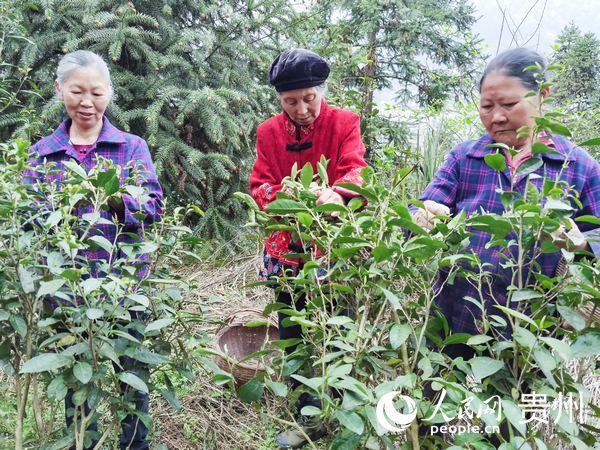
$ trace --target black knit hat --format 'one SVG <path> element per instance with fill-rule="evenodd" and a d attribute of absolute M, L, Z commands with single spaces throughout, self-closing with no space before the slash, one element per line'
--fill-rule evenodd
<path fill-rule="evenodd" d="M 275 59 L 271 66 L 269 74 L 269 80 L 278 92 L 317 86 L 323 84 L 328 78 L 330 71 L 330 66 L 324 59 L 315 53 L 304 49 L 291 49 L 283 52 Z"/>

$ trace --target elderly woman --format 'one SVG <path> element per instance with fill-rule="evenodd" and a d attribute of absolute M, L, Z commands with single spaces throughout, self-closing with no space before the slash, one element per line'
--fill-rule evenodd
<path fill-rule="evenodd" d="M 303 49 L 291 49 L 280 54 L 272 64 L 269 75 L 270 82 L 277 90 L 283 112 L 262 123 L 257 130 L 257 158 L 250 177 L 250 193 L 261 208 L 265 208 L 282 188 L 282 179 L 290 175 L 294 163 L 299 169 L 309 162 L 315 167 L 322 156 L 329 160 L 327 171 L 331 187 L 321 191 L 318 196 L 317 204 L 334 203 L 342 204 L 355 195 L 336 185 L 340 183 L 361 183 L 360 170 L 367 165 L 364 160 L 365 149 L 361 137 L 359 116 L 351 112 L 329 106 L 323 97 L 330 68 L 327 62 L 317 54 Z M 289 231 L 274 231 L 267 239 L 264 256 L 264 268 L 261 273 L 263 279 L 274 280 L 279 275 L 296 273 L 301 263 L 299 259 L 291 258 L 286 255 L 301 250 L 298 243 L 293 242 Z M 281 448 L 298 448 L 306 442 L 303 433 L 289 431 L 278 435 L 277 440 Z M 279 331 L 281 339 L 301 338 L 301 326 L 285 326 L 283 320 L 288 316 L 279 313 Z M 286 291 L 277 293 L 277 301 L 302 309 L 305 305 L 305 299 L 300 297 L 293 300 L 291 294 Z M 317 437 L 323 429 L 313 424 L 306 424 L 305 431 L 311 438 Z M 297 406 L 299 411 L 304 406 L 316 401 L 303 393 Z M 287 348 L 288 353 L 294 349 Z"/>
<path fill-rule="evenodd" d="M 159 219 L 162 212 L 162 192 L 146 142 L 142 138 L 117 130 L 104 115 L 112 97 L 113 91 L 108 66 L 101 57 L 91 52 L 79 50 L 65 55 L 59 62 L 55 87 L 58 98 L 63 102 L 68 118 L 50 135 L 41 139 L 30 148 L 32 169 L 25 174 L 24 182 L 34 184 L 38 181 L 60 182 L 64 175 L 64 161 L 75 161 L 88 171 L 95 165 L 98 156 L 111 160 L 122 167 L 121 182 L 125 180 L 135 167 L 140 175 L 139 183 L 149 195 L 149 201 L 141 205 L 132 196 L 124 195 L 109 202 L 111 210 L 102 212 L 103 223 L 96 226 L 95 232 L 100 233 L 112 243 L 117 237 L 117 228 L 113 222 L 115 215 L 128 233 L 118 235 L 121 242 L 134 242 L 136 233 L 143 227 Z M 138 450 L 150 448 L 146 441 L 147 429 L 141 420 L 135 415 L 127 415 L 122 422 L 121 447 Z M 99 261 L 109 261 L 109 255 L 103 248 L 81 254 L 94 270 Z M 148 413 L 148 396 L 142 392 L 135 392 L 136 408 L 143 413 Z M 74 410 L 71 391 L 66 398 L 66 417 L 68 426 L 73 423 Z M 47 174 L 47 180 L 40 180 L 45 175 L 35 167 L 45 163 L 55 163 L 55 172 Z M 133 370 L 139 373 L 147 369 L 138 366 L 129 358 L 123 358 L 122 363 L 126 370 Z M 75 212 L 82 215 L 92 211 L 92 205 L 81 202 Z M 142 276 L 146 269 L 142 267 L 140 271 Z M 140 219 L 140 212 L 145 218 Z"/>
<path fill-rule="evenodd" d="M 527 177 L 520 177 L 516 170 L 521 164 L 532 156 L 532 138 L 518 135 L 521 127 L 534 125 L 534 117 L 539 116 L 540 100 L 538 96 L 527 96 L 528 92 L 540 90 L 535 72 L 523 70 L 530 65 L 546 68 L 544 58 L 535 52 L 520 47 L 501 53 L 488 63 L 480 82 L 479 114 L 487 133 L 479 139 L 460 144 L 451 151 L 421 197 L 425 207 L 414 215 L 415 221 L 427 228 L 432 228 L 435 214 L 449 215 L 463 211 L 468 215 L 481 210 L 501 214 L 504 210 L 498 189 L 498 174 L 485 163 L 484 156 L 497 151 L 487 145 L 499 142 L 518 151 L 515 155 L 505 152 L 507 167 L 500 175 L 503 187 L 514 182 L 514 190 L 522 194 L 527 182 Z M 548 134 L 540 137 L 553 151 L 540 154 L 544 164 L 534 172 L 539 178 L 530 177 L 530 182 L 539 187 L 543 176 L 553 179 L 559 177 L 579 192 L 581 204 L 574 212 L 575 216 L 587 215 L 600 216 L 600 165 L 585 151 L 559 135 Z M 480 299 L 477 290 L 465 280 L 456 279 L 453 284 L 446 284 L 437 297 L 436 302 L 454 333 L 480 334 L 481 310 L 465 298 Z M 497 247 L 488 247 L 489 235 L 481 231 L 474 230 L 468 251 L 474 251 L 493 274 L 493 287 L 495 299 L 505 305 L 507 289 L 511 282 L 510 268 L 502 268 L 503 260 Z M 555 233 L 555 244 L 565 246 L 572 250 L 587 250 L 598 256 L 600 252 L 600 244 L 597 240 L 598 233 L 592 224 L 583 223 L 578 227 L 573 221 L 570 233 Z M 543 253 L 537 260 L 544 274 L 554 276 L 560 253 Z M 465 345 L 455 345 L 444 349 L 450 356 L 470 358 L 474 351 Z M 496 315 L 491 298 L 484 298 L 487 311 Z M 547 98 L 550 90 L 542 87 L 542 98 Z M 566 159 L 567 167 L 563 168 Z"/>

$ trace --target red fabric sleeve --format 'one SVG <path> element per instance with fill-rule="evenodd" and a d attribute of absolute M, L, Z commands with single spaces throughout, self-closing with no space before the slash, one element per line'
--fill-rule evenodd
<path fill-rule="evenodd" d="M 350 120 L 350 125 L 340 145 L 333 190 L 343 196 L 349 198 L 360 196 L 356 193 L 335 185 L 341 183 L 350 183 L 360 185 L 364 182 L 360 176 L 360 171 L 367 165 L 364 159 L 365 147 L 361 138 L 360 120 L 359 116 L 353 114 Z"/>
<path fill-rule="evenodd" d="M 264 209 L 268 204 L 276 198 L 276 193 L 280 190 L 282 186 L 279 182 L 281 180 L 276 180 L 273 171 L 272 162 L 272 158 L 267 155 L 263 142 L 260 126 L 257 132 L 257 143 L 256 147 L 257 153 L 257 157 L 252 170 L 249 181 L 250 185 L 250 194 L 258 205 L 260 209 Z"/>

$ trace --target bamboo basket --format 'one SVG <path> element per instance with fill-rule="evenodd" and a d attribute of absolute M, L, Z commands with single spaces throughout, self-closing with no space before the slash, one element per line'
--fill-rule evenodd
<path fill-rule="evenodd" d="M 264 348 L 275 348 L 270 342 L 279 338 L 277 322 L 272 316 L 265 317 L 260 310 L 247 308 L 233 312 L 224 320 L 226 324 L 217 331 L 214 340 L 214 345 L 217 350 L 227 355 L 227 359 L 215 354 L 214 359 L 217 365 L 226 372 L 231 373 L 238 385 L 244 384 L 266 370 L 263 360 L 269 360 L 269 355 L 265 356 L 260 360 L 256 358 L 240 362 L 243 358 Z M 268 325 L 248 327 L 245 324 L 256 321 L 265 321 Z"/>

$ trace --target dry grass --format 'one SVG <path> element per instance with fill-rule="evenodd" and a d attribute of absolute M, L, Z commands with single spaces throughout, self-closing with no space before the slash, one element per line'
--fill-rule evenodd
<path fill-rule="evenodd" d="M 242 402 L 226 388 L 216 386 L 212 381 L 211 375 L 199 369 L 197 380 L 191 390 L 181 399 L 182 412 L 176 413 L 163 401 L 158 401 L 153 407 L 153 415 L 157 429 L 156 443 L 163 443 L 170 449 L 186 450 L 207 449 L 275 449 L 273 438 L 279 425 L 271 418 L 280 406 L 272 397 L 266 396 L 262 406 L 249 405 Z M 226 317 L 234 311 L 250 307 L 260 308 L 272 301 L 273 293 L 267 288 L 243 289 L 245 285 L 255 281 L 260 257 L 240 258 L 228 267 L 215 269 L 201 266 L 191 267 L 185 272 L 185 278 L 195 282 L 198 287 L 187 299 L 187 308 L 194 310 L 201 308 L 206 316 L 208 333 L 212 336 Z M 583 384 L 590 390 L 595 404 L 600 404 L 600 377 L 594 369 L 594 361 L 588 361 L 580 368 L 578 361 L 569 364 L 569 371 L 575 376 L 580 370 L 584 370 Z M 565 450 L 570 447 L 563 444 L 557 447 Z M 547 429 L 547 437 L 552 433 Z"/>
<path fill-rule="evenodd" d="M 263 405 L 257 406 L 249 405 L 242 402 L 225 387 L 216 386 L 212 381 L 212 376 L 200 368 L 196 382 L 181 400 L 182 412 L 176 413 L 163 401 L 158 401 L 152 412 L 157 429 L 156 443 L 163 443 L 170 449 L 186 450 L 197 449 L 259 449 L 276 448 L 272 443 L 275 427 L 268 417 L 269 412 L 275 411 L 278 406 L 275 399 L 266 395 Z M 260 258 L 256 257 L 239 258 L 235 264 L 229 267 L 216 269 L 202 266 L 190 267 L 184 274 L 185 279 L 193 281 L 197 288 L 186 298 L 187 308 L 193 311 L 202 310 L 207 322 L 204 329 L 212 338 L 225 318 L 234 311 L 250 307 L 255 308 L 262 308 L 272 300 L 274 294 L 269 289 L 260 287 L 244 289 L 243 286 L 255 281 Z"/>

